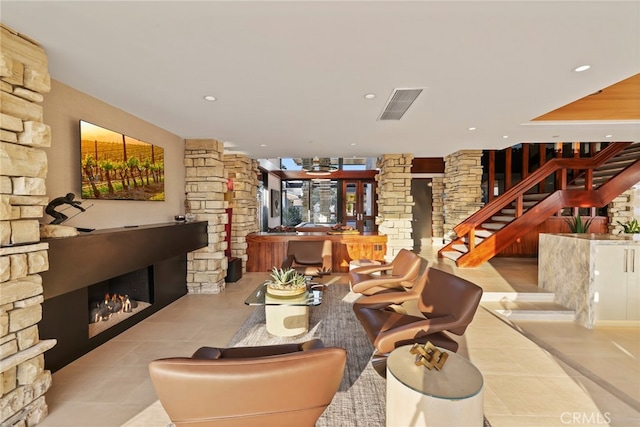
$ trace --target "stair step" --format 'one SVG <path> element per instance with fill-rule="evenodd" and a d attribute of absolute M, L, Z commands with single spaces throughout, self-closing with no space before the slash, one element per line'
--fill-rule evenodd
<path fill-rule="evenodd" d="M 617 165 L 615 166 L 610 168 L 602 169 L 598 169 L 594 170 L 593 174 L 592 174 L 594 178 L 597 177 L 601 177 L 605 176 L 608 177 L 612 177 L 621 171 L 625 169 L 625 166 L 621 166 Z"/>
<path fill-rule="evenodd" d="M 475 245 L 477 245 L 481 243 L 484 239 L 480 237 L 477 236 L 478 231 L 482 231 L 481 230 L 477 230 L 476 232 L 476 236 L 474 239 Z M 468 239 L 466 236 L 462 238 L 462 241 L 466 244 L 468 243 Z"/>
<path fill-rule="evenodd" d="M 498 216 L 493 216 L 492 215 L 491 220 L 498 222 L 505 222 L 507 223 L 512 221 L 516 218 L 514 216 L 496 215 Z"/>
<path fill-rule="evenodd" d="M 515 217 L 516 211 L 516 209 L 514 208 L 507 208 L 501 210 L 501 213 L 506 215 L 510 215 Z M 523 213 L 527 211 L 527 209 L 523 209 L 522 211 Z"/>
<path fill-rule="evenodd" d="M 507 292 L 487 292 L 483 293 L 482 300 L 484 302 L 518 301 L 521 302 L 553 303 L 555 297 L 554 293 L 536 287 L 535 289 L 540 290 L 537 292 L 517 292 L 513 291 Z"/>
<path fill-rule="evenodd" d="M 450 246 L 452 248 L 459 252 L 464 253 L 468 252 L 468 247 L 464 244 L 454 244 Z"/>
<path fill-rule="evenodd" d="M 526 201 L 531 201 L 535 200 L 537 201 L 541 200 L 545 198 L 550 194 L 548 193 L 526 193 L 523 195 L 523 199 L 526 203 Z"/>
<path fill-rule="evenodd" d="M 491 302 L 483 303 L 483 307 L 491 310 L 500 315 L 512 320 L 534 320 L 557 321 L 573 321 L 575 318 L 575 311 L 553 302 L 534 302 L 512 301 L 501 301 L 499 302 Z"/>
<path fill-rule="evenodd" d="M 494 234 L 494 232 L 489 230 L 483 230 L 479 229 L 475 231 L 475 236 L 477 237 L 484 238 L 482 239 L 489 237 Z"/>
<path fill-rule="evenodd" d="M 443 251 L 441 253 L 443 257 L 456 261 L 459 257 L 463 255 L 463 253 L 456 251 Z"/>
<path fill-rule="evenodd" d="M 483 223 L 482 226 L 483 228 L 491 230 L 499 230 L 505 226 L 507 224 L 505 223 Z"/>

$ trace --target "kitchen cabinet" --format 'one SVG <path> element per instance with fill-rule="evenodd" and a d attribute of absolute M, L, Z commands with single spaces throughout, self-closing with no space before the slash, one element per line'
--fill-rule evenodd
<path fill-rule="evenodd" d="M 640 246 L 624 245 L 595 245 L 595 250 L 593 278 L 594 284 L 594 299 L 595 321 L 602 320 L 640 320 Z"/>

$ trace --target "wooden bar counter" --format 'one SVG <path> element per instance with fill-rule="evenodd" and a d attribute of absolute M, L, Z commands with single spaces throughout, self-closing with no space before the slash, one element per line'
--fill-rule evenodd
<path fill-rule="evenodd" d="M 261 232 L 247 235 L 246 240 L 248 245 L 247 250 L 248 259 L 246 266 L 246 272 L 263 272 L 270 271 L 274 266 L 279 268 L 286 256 L 287 242 L 291 240 L 332 240 L 332 271 L 337 272 L 349 272 L 349 261 L 357 259 L 383 260 L 386 253 L 387 236 L 374 233 L 352 234 L 329 234 L 322 232 L 311 232 L 271 233 Z"/>

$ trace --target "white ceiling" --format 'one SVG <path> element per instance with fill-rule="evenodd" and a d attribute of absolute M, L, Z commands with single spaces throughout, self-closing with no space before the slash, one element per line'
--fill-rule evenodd
<path fill-rule="evenodd" d="M 325 156 L 377 156 L 383 153 L 413 152 L 417 157 L 443 156 L 464 148 L 501 148 L 522 142 L 604 141 L 607 133 L 618 141 L 640 140 L 640 121 L 533 125 L 529 120 L 640 72 L 640 1 L 455 1 L 321 2 L 123 1 L 1 1 L 1 22 L 40 42 L 48 53 L 51 77 L 185 138 L 213 138 L 231 143 L 254 158 Z M 394 88 L 426 88 L 401 121 L 382 121 L 377 119 Z M 580 74 L 571 70 L 584 63 L 592 68 Z M 202 100 L 207 93 L 219 98 L 214 103 Z M 362 97 L 371 92 L 378 94 L 373 101 Z"/>

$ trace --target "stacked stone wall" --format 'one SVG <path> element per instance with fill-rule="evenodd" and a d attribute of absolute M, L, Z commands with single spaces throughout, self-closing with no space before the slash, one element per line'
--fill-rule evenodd
<path fill-rule="evenodd" d="M 37 323 L 42 319 L 43 286 L 41 272 L 48 270 L 48 244 L 40 242 L 39 220 L 44 214 L 44 207 L 48 202 L 46 195 L 47 156 L 42 148 L 51 146 L 51 130 L 43 121 L 42 93 L 49 93 L 50 85 L 46 53 L 38 44 L 2 25 L 0 40 L 0 293 L 0 426 L 36 426 L 48 413 L 44 395 L 51 385 L 51 373 L 44 369 L 44 352 L 55 345 L 55 340 L 40 340 Z"/>
<path fill-rule="evenodd" d="M 228 221 L 226 212 L 227 202 L 223 199 L 227 188 L 227 174 L 224 167 L 223 155 L 224 149 L 223 143 L 213 139 L 187 139 L 185 143 L 185 156 L 184 161 L 186 177 L 185 178 L 186 208 L 190 213 L 195 215 L 195 221 L 208 221 L 208 246 L 187 254 L 187 284 L 188 292 L 197 294 L 201 293 L 216 294 L 224 290 L 226 272 L 228 267 L 225 255 L 226 244 L 225 237 L 225 225 Z"/>
<path fill-rule="evenodd" d="M 445 241 L 455 237 L 453 228 L 478 210 L 483 206 L 481 185 L 483 170 L 481 162 L 482 150 L 462 150 L 445 157 L 444 196 L 444 222 L 443 229 Z"/>
<path fill-rule="evenodd" d="M 229 207 L 232 208 L 232 213 L 230 247 L 231 256 L 242 259 L 242 271 L 246 272 L 247 248 L 246 236 L 251 233 L 259 231 L 258 220 L 257 188 L 259 183 L 258 178 L 259 170 L 257 161 L 251 159 L 244 155 L 232 154 L 234 155 L 224 155 L 224 164 L 228 177 L 233 183 L 232 196 L 228 198 Z"/>
<path fill-rule="evenodd" d="M 444 194 L 445 188 L 444 181 L 444 177 L 434 177 L 432 180 L 432 245 L 440 245 L 443 243 L 444 233 L 444 224 L 445 220 L 444 213 Z"/>
<path fill-rule="evenodd" d="M 640 181 L 638 184 L 624 192 L 614 199 L 607 207 L 609 225 L 608 226 L 610 234 L 618 234 L 623 232 L 623 227 L 618 224 L 618 221 L 624 224 L 635 218 L 640 222 Z"/>
<path fill-rule="evenodd" d="M 378 232 L 387 236 L 387 249 L 386 260 L 392 260 L 401 249 L 413 249 L 412 229 L 413 209 L 415 203 L 411 194 L 411 169 L 413 158 L 413 154 L 387 154 L 378 158 L 377 166 L 381 171 L 376 175 L 377 189 L 378 214 L 376 221 Z"/>

